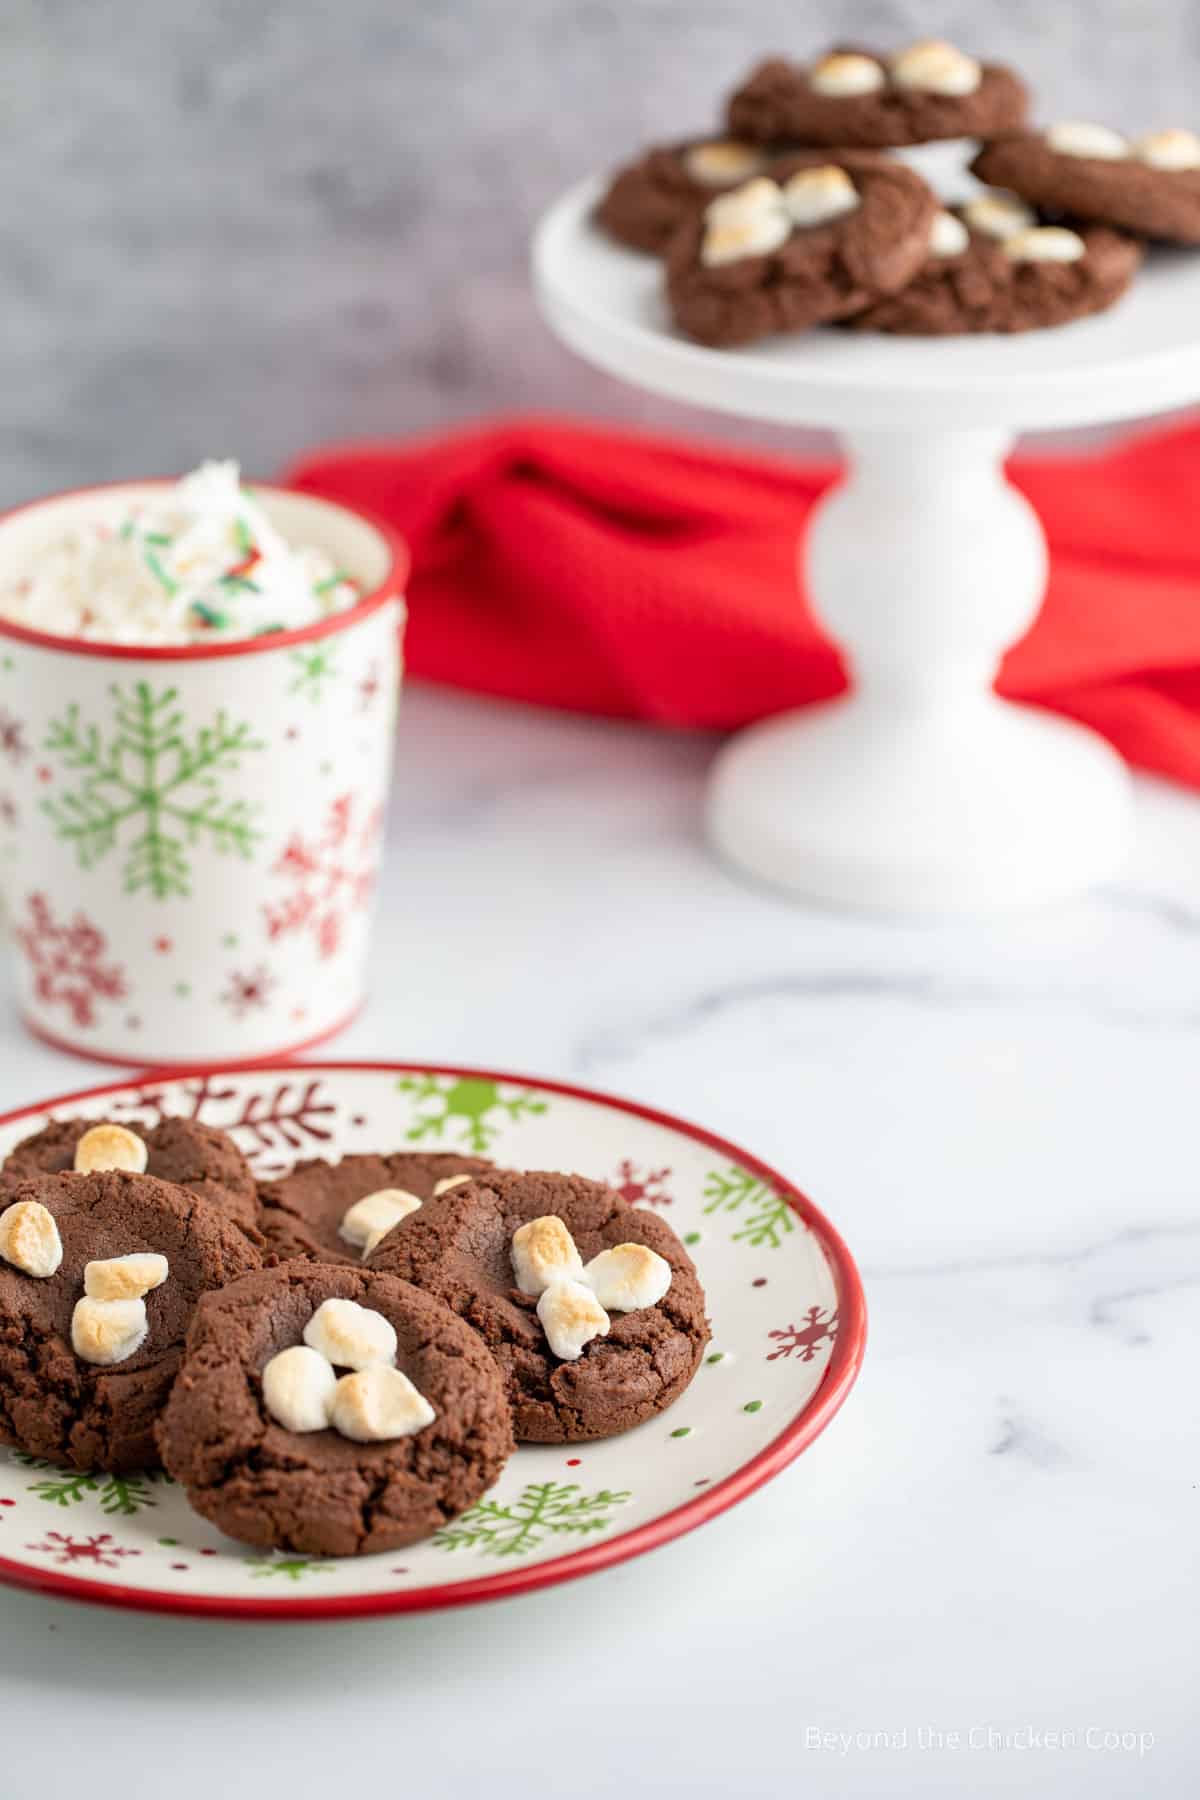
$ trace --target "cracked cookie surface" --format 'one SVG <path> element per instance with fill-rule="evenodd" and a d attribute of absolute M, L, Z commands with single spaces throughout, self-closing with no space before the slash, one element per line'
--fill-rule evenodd
<path fill-rule="evenodd" d="M 187 1331 L 199 1296 L 259 1266 L 259 1254 L 235 1225 L 186 1190 L 151 1176 L 112 1172 L 51 1174 L 14 1184 L 0 1195 L 0 1211 L 21 1200 L 39 1201 L 55 1218 L 62 1244 L 62 1265 L 44 1280 L 0 1261 L 0 1440 L 34 1455 L 83 1470 L 126 1471 L 158 1463 L 153 1430 L 177 1372 Z M 83 1292 L 85 1263 L 147 1251 L 167 1256 L 168 1278 L 145 1296 L 149 1330 L 141 1346 L 123 1361 L 103 1368 L 80 1360 L 72 1346 L 72 1313 Z"/>
<path fill-rule="evenodd" d="M 658 1414 L 678 1398 L 692 1378 L 709 1337 L 704 1294 L 689 1255 L 665 1220 L 629 1205 L 607 1185 L 578 1176 L 547 1172 L 498 1173 L 444 1194 L 401 1222 L 374 1251 L 366 1266 L 392 1273 L 439 1297 L 474 1328 L 497 1361 L 506 1379 L 518 1441 L 573 1442 L 612 1436 Z M 659 1304 L 625 1313 L 612 1312 L 609 1336 L 593 1338 L 577 1361 L 560 1361 L 550 1350 L 533 1298 L 516 1288 L 511 1259 L 512 1235 L 522 1224 L 550 1214 L 566 1224 L 585 1263 L 601 1251 L 626 1242 L 643 1244 L 665 1258 L 673 1270 L 670 1287 Z"/>
<path fill-rule="evenodd" d="M 211 1205 L 252 1237 L 257 1237 L 258 1203 L 254 1176 L 246 1159 L 228 1134 L 194 1120 L 169 1117 L 152 1127 L 133 1119 L 121 1121 L 123 1128 L 142 1138 L 148 1150 L 147 1174 L 184 1188 Z M 4 1191 L 34 1176 L 73 1170 L 76 1146 L 85 1132 L 104 1120 L 56 1119 L 15 1146 L 0 1169 L 0 1182 Z M 0 1191 L 0 1203 L 9 1196 Z"/>
<path fill-rule="evenodd" d="M 297 1257 L 358 1267 L 361 1262 L 361 1252 L 339 1234 L 346 1209 L 365 1196 L 382 1189 L 396 1188 L 412 1193 L 424 1203 L 432 1197 L 436 1184 L 457 1175 L 483 1173 L 492 1166 L 486 1159 L 449 1153 L 398 1152 L 389 1154 L 351 1154 L 334 1163 L 318 1157 L 297 1163 L 287 1175 L 260 1185 L 261 1223 L 268 1260 L 287 1260 Z"/>
<path fill-rule="evenodd" d="M 500 1372 L 475 1333 L 438 1300 L 386 1274 L 296 1260 L 248 1276 L 202 1302 L 196 1311 L 182 1367 L 158 1431 L 163 1462 L 197 1511 L 230 1535 L 258 1547 L 291 1549 L 305 1554 L 347 1555 L 399 1548 L 427 1535 L 465 1510 L 493 1484 L 513 1448 L 511 1417 Z M 275 1422 L 263 1408 L 262 1369 L 278 1352 L 301 1343 L 305 1326 L 318 1306 L 330 1298 L 350 1299 L 383 1315 L 397 1331 L 396 1365 L 434 1407 L 435 1420 L 413 1436 L 369 1443 L 353 1442 L 330 1429 L 296 1434 Z"/>
<path fill-rule="evenodd" d="M 704 260 L 705 217 L 690 217 L 673 236 L 664 259 L 667 299 L 676 324 L 692 339 L 719 349 L 744 345 L 773 334 L 793 332 L 853 315 L 884 295 L 900 290 L 921 268 L 937 203 L 929 186 L 909 168 L 867 150 L 811 151 L 784 158 L 772 169 L 772 178 L 783 184 L 793 175 L 828 166 L 840 168 L 852 181 L 859 200 L 854 210 L 821 223 L 798 227 L 774 250 L 709 267 Z"/>

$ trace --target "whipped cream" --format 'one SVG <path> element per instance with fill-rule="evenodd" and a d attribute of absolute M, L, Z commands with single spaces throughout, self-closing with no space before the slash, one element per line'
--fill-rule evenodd
<path fill-rule="evenodd" d="M 24 575 L 0 586 L 0 616 L 41 632 L 124 644 L 179 645 L 248 638 L 309 625 L 355 604 L 362 595 L 359 585 L 317 548 L 289 546 L 241 480 L 237 462 L 208 462 L 153 499 L 131 506 L 123 517 L 80 526 L 47 547 Z"/>

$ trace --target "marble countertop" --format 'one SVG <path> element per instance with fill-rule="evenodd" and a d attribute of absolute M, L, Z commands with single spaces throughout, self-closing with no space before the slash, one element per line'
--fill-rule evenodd
<path fill-rule="evenodd" d="M 478 1062 L 593 1084 L 690 1116 L 759 1153 L 802 1184 L 845 1233 L 866 1279 L 872 1331 L 860 1386 L 824 1437 L 768 1489 L 687 1539 L 586 1582 L 471 1612 L 290 1629 L 125 1616 L 0 1591 L 0 1694 L 7 1800 L 86 1789 L 101 1800 L 243 1792 L 356 1795 L 376 1788 L 384 1755 L 400 1756 L 405 1789 L 442 1794 L 489 1769 L 492 1796 L 611 1793 L 1184 1795 L 1200 1782 L 1200 1731 L 1195 1706 L 1200 1180 L 1194 1148 L 1200 1039 L 1200 803 L 1154 782 L 1139 783 L 1139 845 L 1129 874 L 1095 897 L 1037 913 L 970 923 L 893 924 L 804 909 L 745 886 L 708 855 L 699 818 L 710 743 L 412 688 L 405 700 L 372 1006 L 331 1052 Z M 7 1108 L 88 1081 L 90 1068 L 28 1042 L 6 1010 L 0 1025 L 0 1097 Z"/>

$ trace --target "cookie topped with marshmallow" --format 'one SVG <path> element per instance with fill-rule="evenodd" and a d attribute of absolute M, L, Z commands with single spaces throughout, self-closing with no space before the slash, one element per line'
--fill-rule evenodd
<path fill-rule="evenodd" d="M 665 260 L 667 298 L 676 324 L 690 337 L 714 347 L 729 347 L 851 316 L 884 295 L 898 291 L 915 275 L 923 260 L 937 201 L 921 177 L 899 162 L 866 150 L 808 150 L 779 161 L 772 171 L 710 201 L 703 213 L 684 224 L 671 242 Z"/>
<path fill-rule="evenodd" d="M 1139 240 L 1102 226 L 1048 222 L 1016 195 L 992 189 L 936 214 L 930 230 L 926 259 L 915 278 L 903 289 L 847 321 L 852 328 L 902 335 L 941 336 L 991 332 L 1011 333 L 1065 324 L 1111 306 L 1127 289 L 1144 256 Z"/>
<path fill-rule="evenodd" d="M 495 1481 L 513 1448 L 511 1416 L 500 1371 L 474 1330 L 437 1299 L 386 1274 L 297 1260 L 247 1276 L 201 1301 L 189 1336 L 185 1358 L 157 1435 L 165 1467 L 184 1488 L 193 1507 L 227 1534 L 259 1547 L 286 1549 L 305 1555 L 348 1555 L 395 1549 L 428 1535 L 471 1506 Z"/>
<path fill-rule="evenodd" d="M 789 139 L 803 144 L 882 149 L 963 137 L 984 139 L 1020 128 L 1026 116 L 1029 95 L 1019 75 L 1004 65 L 982 62 L 964 50 L 942 40 L 924 40 L 887 55 L 855 45 L 839 45 L 805 64 L 777 56 L 760 63 L 732 94 L 726 107 L 729 132 L 750 143 L 770 144 Z"/>
<path fill-rule="evenodd" d="M 1103 123 L 1066 119 L 1039 131 L 1021 131 L 987 144 L 971 165 L 980 180 L 1006 187 L 1042 209 L 1099 224 L 1105 224 L 1158 241 L 1200 246 L 1200 131 L 1184 126 L 1171 126 L 1128 137 Z"/>
<path fill-rule="evenodd" d="M 175 1379 L 187 1330 L 199 1297 L 259 1266 L 259 1255 L 244 1233 L 217 1209 L 182 1188 L 145 1173 L 111 1167 L 38 1176 L 5 1190 L 0 1202 L 0 1442 L 80 1470 L 126 1471 L 155 1464 L 154 1425 Z"/>
<path fill-rule="evenodd" d="M 136 1118 L 120 1122 L 77 1118 L 54 1119 L 13 1147 L 0 1169 L 0 1194 L 33 1176 L 71 1170 L 124 1169 L 135 1173 L 144 1172 L 182 1187 L 213 1206 L 257 1241 L 258 1202 L 254 1177 L 244 1155 L 228 1134 L 197 1120 L 167 1116 L 151 1126 Z"/>
<path fill-rule="evenodd" d="M 444 1152 L 401 1151 L 389 1153 L 354 1153 L 333 1162 L 319 1157 L 298 1161 L 285 1176 L 259 1185 L 266 1262 L 285 1261 L 298 1256 L 335 1264 L 359 1265 L 385 1234 L 407 1214 L 451 1185 L 488 1171 L 493 1165 L 482 1157 Z"/>
<path fill-rule="evenodd" d="M 709 1334 L 703 1291 L 688 1253 L 662 1217 L 630 1206 L 608 1186 L 573 1174 L 495 1172 L 439 1196 L 405 1218 L 369 1257 L 366 1268 L 391 1273 L 438 1297 L 472 1325 L 504 1373 L 518 1441 L 571 1442 L 611 1436 L 660 1413 L 682 1394 L 700 1362 Z"/>
<path fill-rule="evenodd" d="M 718 135 L 652 147 L 616 171 L 595 209 L 594 220 L 611 238 L 631 248 L 656 255 L 662 254 L 681 224 L 702 211 L 713 199 L 760 176 L 771 174 L 780 156 L 792 153 L 798 146 L 754 144 Z"/>

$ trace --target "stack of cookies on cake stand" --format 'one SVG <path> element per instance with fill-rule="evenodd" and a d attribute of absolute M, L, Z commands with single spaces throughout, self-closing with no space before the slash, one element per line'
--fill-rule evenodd
<path fill-rule="evenodd" d="M 1130 842 L 1131 788 L 1126 767 L 1102 739 L 1069 721 L 1000 700 L 991 687 L 1003 651 L 1034 622 L 1048 564 L 1039 520 L 1002 472 L 1015 433 L 1151 415 L 1200 397 L 1200 136 L 1191 128 L 1150 118 L 1140 136 L 1079 120 L 1034 127 L 1024 77 L 945 42 L 923 42 L 888 54 L 844 45 L 805 61 L 773 56 L 732 86 L 719 130 L 646 149 L 561 197 L 537 227 L 533 260 L 537 297 L 553 329 L 584 358 L 646 390 L 744 418 L 834 430 L 846 455 L 846 476 L 810 518 L 801 552 L 810 600 L 846 655 L 849 694 L 751 727 L 720 752 L 709 794 L 708 829 L 722 856 L 780 889 L 840 905 L 921 913 L 976 912 L 1053 899 L 1113 874 Z"/>
<path fill-rule="evenodd" d="M 824 323 L 916 336 L 1022 331 L 1066 323 L 1114 305 L 1135 278 L 1146 239 L 1200 244 L 1200 135 L 1172 126 L 1130 139 L 1104 125 L 1067 120 L 1040 132 L 1027 127 L 1028 91 L 1016 71 L 979 60 L 948 43 L 930 40 L 886 56 L 856 48 L 836 48 L 806 66 L 775 57 L 758 66 L 728 98 L 725 134 L 654 146 L 617 171 L 596 206 L 596 222 L 618 242 L 664 259 L 667 297 L 677 327 L 700 343 L 727 347 Z M 960 193 L 944 206 L 905 156 L 921 145 L 966 141 L 978 150 Z"/>

